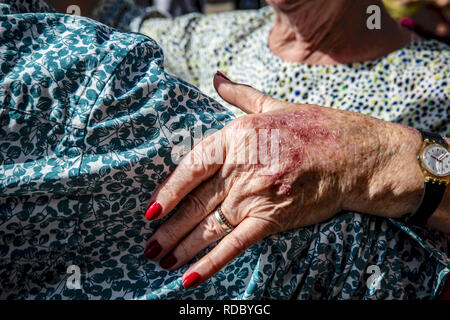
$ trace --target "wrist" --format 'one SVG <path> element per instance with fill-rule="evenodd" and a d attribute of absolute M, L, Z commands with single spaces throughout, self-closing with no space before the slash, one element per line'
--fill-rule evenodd
<path fill-rule="evenodd" d="M 362 212 L 392 218 L 398 218 L 408 213 L 412 212 L 419 206 L 424 190 L 424 178 L 418 161 L 417 156 L 422 144 L 422 140 L 420 132 L 410 127 L 389 123 L 384 126 L 380 127 L 382 131 L 379 132 L 379 155 L 367 183 L 367 197 L 363 197 L 364 203 L 361 202 Z"/>

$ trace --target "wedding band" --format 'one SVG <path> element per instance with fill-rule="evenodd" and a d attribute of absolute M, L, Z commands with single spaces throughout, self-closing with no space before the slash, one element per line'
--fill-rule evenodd
<path fill-rule="evenodd" d="M 234 228 L 225 217 L 220 207 L 218 207 L 215 212 L 215 214 L 214 214 L 216 219 L 222 228 L 226 233 L 230 233 Z"/>

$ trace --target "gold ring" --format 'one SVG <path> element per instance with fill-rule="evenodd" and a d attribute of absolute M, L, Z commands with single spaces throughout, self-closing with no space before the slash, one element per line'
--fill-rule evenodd
<path fill-rule="evenodd" d="M 225 217 L 220 207 L 218 207 L 215 212 L 215 214 L 214 214 L 216 219 L 222 228 L 226 233 L 230 233 L 234 228 Z"/>

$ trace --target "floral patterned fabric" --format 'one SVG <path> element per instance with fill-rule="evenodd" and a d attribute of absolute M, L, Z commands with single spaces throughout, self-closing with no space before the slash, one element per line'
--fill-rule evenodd
<path fill-rule="evenodd" d="M 161 222 L 148 223 L 143 216 L 152 192 L 175 167 L 171 152 L 179 140 L 178 133 L 193 139 L 196 127 L 203 132 L 211 128 L 219 129 L 234 117 L 229 111 L 191 85 L 165 71 L 162 51 L 155 41 L 139 34 L 125 34 L 89 19 L 53 13 L 43 2 L 2 1 L 0 5 L 0 219 L 0 299 L 356 299 L 419 299 L 432 298 L 439 294 L 449 269 L 445 240 L 441 234 L 425 229 L 409 227 L 402 222 L 354 213 L 344 212 L 321 224 L 271 236 L 252 247 L 197 289 L 183 290 L 181 276 L 188 266 L 172 272 L 161 269 L 157 263 L 148 261 L 143 255 L 146 241 Z M 81 289 L 71 289 L 65 284 L 71 274 L 66 272 L 73 264 L 81 270 Z M 380 270 L 379 287 L 373 287 L 372 266 Z"/>

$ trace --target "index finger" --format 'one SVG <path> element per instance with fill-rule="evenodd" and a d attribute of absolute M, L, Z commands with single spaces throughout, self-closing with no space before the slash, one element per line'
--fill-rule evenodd
<path fill-rule="evenodd" d="M 176 168 L 168 178 L 157 188 L 148 204 L 145 216 L 149 220 L 158 219 L 162 218 L 172 211 L 181 200 L 194 189 L 203 182 L 215 174 L 223 164 L 224 155 L 225 149 L 222 140 L 223 135 L 221 130 L 203 140 L 199 143 L 184 157 Z"/>
<path fill-rule="evenodd" d="M 267 221 L 252 217 L 248 217 L 238 224 L 235 229 L 221 240 L 215 248 L 214 248 L 186 271 L 183 276 L 183 287 L 187 289 L 195 287 L 212 277 L 229 263 L 257 242 L 274 233 L 274 227 Z"/>

